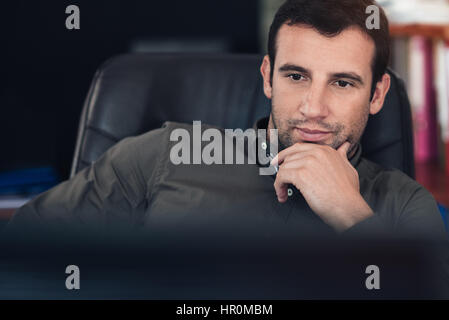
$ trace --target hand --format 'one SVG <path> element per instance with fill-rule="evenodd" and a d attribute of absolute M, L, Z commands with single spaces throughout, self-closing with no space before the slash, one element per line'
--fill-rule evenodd
<path fill-rule="evenodd" d="M 360 194 L 359 187 L 359 178 L 356 170 L 347 159 L 347 153 L 350 146 L 350 142 L 345 142 L 336 150 L 329 146 L 307 143 L 297 143 L 279 153 L 272 161 L 272 165 L 280 165 L 274 185 L 279 202 L 287 201 L 287 184 L 293 184 L 301 192 L 311 209 L 326 223 L 339 232 L 343 231 L 355 224 L 371 216 L 373 212 Z"/>

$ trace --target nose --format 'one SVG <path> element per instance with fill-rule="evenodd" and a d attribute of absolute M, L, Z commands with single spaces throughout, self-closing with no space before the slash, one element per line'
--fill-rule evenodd
<path fill-rule="evenodd" d="M 321 85 L 316 83 L 311 85 L 308 89 L 299 106 L 299 110 L 304 118 L 312 119 L 315 118 L 324 118 L 328 116 L 329 110 L 326 103 L 326 86 Z"/>

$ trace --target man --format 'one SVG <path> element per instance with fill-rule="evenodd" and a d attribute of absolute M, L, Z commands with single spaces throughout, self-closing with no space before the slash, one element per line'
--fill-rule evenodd
<path fill-rule="evenodd" d="M 168 122 L 161 128 L 137 137 L 125 139 L 105 153 L 100 159 L 68 181 L 35 198 L 16 212 L 9 226 L 13 230 L 24 227 L 52 226 L 60 230 L 83 227 L 141 230 L 151 229 L 155 232 L 214 232 L 231 228 L 233 232 L 245 234 L 249 231 L 270 236 L 282 234 L 344 234 L 394 231 L 418 236 L 444 235 L 444 228 L 435 200 L 422 186 L 397 170 L 383 168 L 361 157 L 360 139 L 369 117 L 381 111 L 390 83 L 390 78 L 386 71 L 389 54 L 388 20 L 380 9 L 380 29 L 368 30 L 365 25 L 366 16 L 365 9 L 374 2 L 367 0 L 329 1 L 300 0 L 286 2 L 277 12 L 270 30 L 268 52 L 261 65 L 265 95 L 273 102 L 270 117 L 257 122 L 255 128 L 278 129 L 280 151 L 271 164 L 280 168 L 274 176 L 258 175 L 261 164 L 229 165 L 198 165 L 174 164 L 170 159 L 170 151 L 175 144 L 170 133 L 180 128 L 192 133 L 192 125 Z M 265 137 L 256 141 L 258 150 L 267 148 Z"/>

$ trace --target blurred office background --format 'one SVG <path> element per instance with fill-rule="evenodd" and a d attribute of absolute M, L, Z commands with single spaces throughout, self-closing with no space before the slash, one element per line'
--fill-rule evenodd
<path fill-rule="evenodd" d="M 2 3 L 3 17 L 0 21 L 2 74 L 0 90 L 1 99 L 0 130 L 0 209 L 20 205 L 22 197 L 28 197 L 68 178 L 76 139 L 78 122 L 85 97 L 95 71 L 102 62 L 115 55 L 130 52 L 187 52 L 265 53 L 268 29 L 274 14 L 283 0 L 231 0 L 221 1 L 199 0 L 146 1 L 142 0 L 56 0 L 52 1 L 10 0 Z M 449 2 L 445 0 L 387 0 L 378 2 L 386 9 L 391 20 L 394 52 L 392 65 L 407 83 L 418 128 L 417 133 L 417 179 L 432 191 L 440 203 L 449 206 L 448 176 L 449 172 L 448 146 L 449 106 Z M 81 30 L 69 30 L 65 29 L 66 7 L 73 4 L 79 6 L 81 13 Z M 3 217 L 11 215 L 11 209 Z"/>
<path fill-rule="evenodd" d="M 449 86 L 449 0 L 382 0 L 378 2 L 384 7 L 390 21 L 390 30 L 392 37 L 392 48 L 391 67 L 400 75 L 407 85 L 408 93 L 412 109 L 414 132 L 416 179 L 433 193 L 438 202 L 445 207 L 449 206 Z M 441 208 L 443 214 L 447 214 L 447 209 Z"/>

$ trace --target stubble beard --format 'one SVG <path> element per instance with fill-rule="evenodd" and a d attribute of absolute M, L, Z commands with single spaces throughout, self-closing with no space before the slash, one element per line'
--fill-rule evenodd
<path fill-rule="evenodd" d="M 318 127 L 332 132 L 333 138 L 331 143 L 310 142 L 304 141 L 304 143 L 313 143 L 327 145 L 337 150 L 345 141 L 349 141 L 352 145 L 348 151 L 348 155 L 352 155 L 353 152 L 359 141 L 368 121 L 369 112 L 364 112 L 360 120 L 352 125 L 349 134 L 345 134 L 345 126 L 339 123 L 332 125 L 323 122 L 313 123 L 314 127 Z M 289 119 L 280 119 L 277 113 L 272 98 L 271 115 L 273 128 L 278 130 L 279 150 L 280 151 L 289 147 L 300 141 L 295 141 L 291 133 L 294 127 L 303 127 L 312 124 L 309 120 Z"/>

